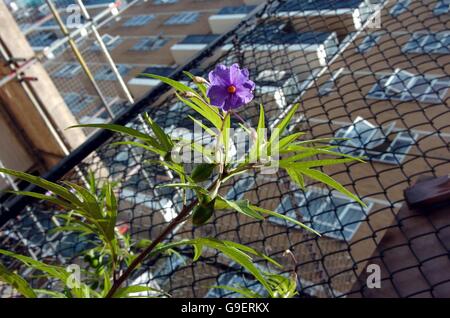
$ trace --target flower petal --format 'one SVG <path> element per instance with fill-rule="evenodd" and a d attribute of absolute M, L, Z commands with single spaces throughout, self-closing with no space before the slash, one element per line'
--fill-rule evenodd
<path fill-rule="evenodd" d="M 225 86 L 215 85 L 213 85 L 208 88 L 207 92 L 207 96 L 208 96 L 212 105 L 218 107 L 223 107 L 227 98 L 229 94 Z"/>
<path fill-rule="evenodd" d="M 240 86 L 237 90 L 235 94 L 236 95 L 242 100 L 243 104 L 247 104 L 253 100 L 254 96 L 252 90 L 252 89 L 245 88 L 244 86 Z"/>
<path fill-rule="evenodd" d="M 230 81 L 230 69 L 225 66 L 226 65 L 220 64 L 218 65 L 217 65 L 215 69 L 209 73 L 209 80 L 211 84 L 212 85 L 216 85 L 229 86 L 231 82 Z"/>
<path fill-rule="evenodd" d="M 253 81 L 249 80 L 246 81 L 246 82 L 242 84 L 242 86 L 252 91 L 254 90 L 256 85 L 255 84 Z"/>
<path fill-rule="evenodd" d="M 245 104 L 243 99 L 240 95 L 235 93 L 236 94 L 230 94 L 228 98 L 223 107 L 223 110 L 227 111 L 229 110 L 238 108 L 244 105 Z"/>

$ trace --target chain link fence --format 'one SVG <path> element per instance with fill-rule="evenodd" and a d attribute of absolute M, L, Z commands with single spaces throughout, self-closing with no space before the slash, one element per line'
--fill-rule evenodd
<path fill-rule="evenodd" d="M 421 178 L 447 175 L 450 170 L 449 133 L 449 19 L 447 2 L 426 0 L 398 1 L 271 1 L 262 5 L 236 28 L 216 40 L 183 69 L 206 75 L 218 62 L 229 64 L 236 62 L 248 68 L 257 86 L 255 101 L 240 112 L 240 116 L 256 124 L 259 102 L 265 105 L 267 127 L 274 127 L 295 102 L 301 105 L 290 131 L 304 131 L 304 139 L 339 137 L 351 138 L 337 143 L 340 152 L 369 157 L 366 163 L 358 162 L 327 168 L 325 172 L 346 186 L 367 204 L 366 208 L 314 182 L 309 182 L 305 192 L 295 186 L 283 172 L 272 175 L 244 175 L 229 182 L 222 190 L 222 194 L 231 199 L 248 198 L 252 203 L 298 219 L 322 233 L 321 238 L 293 225 L 270 218 L 263 222 L 247 218 L 234 212 L 216 212 L 211 222 L 197 229 L 188 221 L 172 232 L 171 240 L 204 236 L 235 241 L 264 252 L 282 264 L 286 273 L 294 270 L 298 276 L 298 288 L 301 297 L 380 297 L 366 285 L 368 265 L 375 264 L 381 268 L 381 291 L 388 290 L 381 296 L 400 297 L 448 297 L 450 280 L 448 252 L 450 223 L 441 214 L 405 213 L 403 191 Z M 52 180 L 78 180 L 72 168 L 76 166 L 83 172 L 92 171 L 101 178 L 117 181 L 120 200 L 119 225 L 126 224 L 133 239 L 153 239 L 180 210 L 182 198 L 176 189 L 160 189 L 155 186 L 173 179 L 166 170 L 146 163 L 152 156 L 137 149 L 110 145 L 123 137 L 99 131 L 96 136 L 46 176 Z M 192 262 L 193 250 L 179 250 L 180 255 L 164 256 L 149 260 L 130 281 L 157 286 L 175 297 L 236 297 L 234 293 L 211 289 L 213 285 L 247 286 L 255 290 L 262 290 L 249 274 L 214 251 L 206 251 L 200 261 Z M 9 198 L 0 217 L 6 222 L 0 230 L 1 246 L 52 263 L 84 263 L 78 256 L 88 243 L 71 233 L 51 235 L 52 215 L 63 212 L 41 203 Z M 193 129 L 193 123 L 186 116 L 192 112 L 177 100 L 167 87 L 160 85 L 115 121 L 144 131 L 138 115 L 146 110 L 168 132 L 180 127 Z M 5 263 L 29 277 L 33 274 L 14 263 Z M 393 255 L 410 255 L 393 263 Z M 269 264 L 261 261 L 258 266 L 273 271 Z M 14 296 L 10 289 L 2 289 L 3 296 Z M 182 80 L 181 68 L 172 75 Z M 36 277 L 34 284 L 39 287 L 43 282 Z"/>

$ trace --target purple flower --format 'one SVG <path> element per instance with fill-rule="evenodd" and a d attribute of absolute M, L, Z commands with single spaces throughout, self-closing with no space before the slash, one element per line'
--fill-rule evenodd
<path fill-rule="evenodd" d="M 212 105 L 221 108 L 225 111 L 227 111 L 238 108 L 250 102 L 254 97 L 253 92 L 255 85 L 253 81 L 249 80 L 249 73 L 247 68 L 241 69 L 238 64 L 234 64 L 229 68 L 222 64 L 218 64 L 215 69 L 209 73 L 210 86 L 208 87 L 207 94 Z"/>

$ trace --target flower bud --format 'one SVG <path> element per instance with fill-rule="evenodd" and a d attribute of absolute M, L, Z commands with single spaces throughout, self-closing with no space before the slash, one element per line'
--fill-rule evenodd
<path fill-rule="evenodd" d="M 215 163 L 204 163 L 197 165 L 193 170 L 190 177 L 196 182 L 202 182 L 208 180 L 211 176 L 214 170 L 214 168 L 218 165 Z"/>
<path fill-rule="evenodd" d="M 206 198 L 205 200 L 194 208 L 192 217 L 192 221 L 193 225 L 198 226 L 200 226 L 204 224 L 210 219 L 214 212 L 215 200 L 215 199 Z"/>
<path fill-rule="evenodd" d="M 199 84 L 206 84 L 207 82 L 207 80 L 202 77 L 198 76 L 194 76 L 193 78 L 193 82 Z"/>
<path fill-rule="evenodd" d="M 188 91 L 184 92 L 182 94 L 183 97 L 188 98 L 193 98 L 197 96 L 192 92 Z"/>

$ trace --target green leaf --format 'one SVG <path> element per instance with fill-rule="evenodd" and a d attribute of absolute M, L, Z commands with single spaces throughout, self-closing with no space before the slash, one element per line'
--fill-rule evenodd
<path fill-rule="evenodd" d="M 160 244 L 149 256 L 154 256 L 155 254 L 160 253 L 167 249 L 177 247 L 175 246 L 191 245 L 193 246 L 201 244 L 201 246 L 206 246 L 218 250 L 233 261 L 241 265 L 250 273 L 271 293 L 271 288 L 264 276 L 253 263 L 252 258 L 248 253 L 259 256 L 281 267 L 282 266 L 269 257 L 247 246 L 233 242 L 224 240 L 220 240 L 213 238 L 196 238 L 198 239 L 183 240 L 175 242 Z M 195 255 L 196 259 L 200 256 L 199 251 L 202 249 L 198 247 Z"/>
<path fill-rule="evenodd" d="M 326 174 L 320 171 L 311 169 L 304 169 L 306 170 L 302 170 L 302 173 L 331 187 L 351 198 L 360 204 L 364 207 L 367 207 L 365 203 L 362 201 L 355 195 L 348 190 L 338 182 Z"/>
<path fill-rule="evenodd" d="M 118 205 L 117 207 L 117 202 L 112 186 L 108 183 L 106 186 L 107 190 L 106 193 L 105 202 L 108 214 L 109 214 L 107 218 L 108 222 L 106 230 L 107 236 L 109 240 L 114 240 L 115 236 L 115 228 L 117 219 L 117 215 L 118 211 L 117 212 Z"/>
<path fill-rule="evenodd" d="M 173 143 L 171 139 L 170 138 L 158 124 L 152 120 L 150 116 L 146 113 L 144 113 L 144 118 L 147 123 L 151 128 L 155 135 L 158 139 L 160 143 L 161 147 L 160 149 L 166 151 L 166 152 L 170 151 L 173 147 Z"/>
<path fill-rule="evenodd" d="M 67 298 L 67 297 L 64 293 L 55 291 L 48 290 L 42 289 L 35 289 L 34 291 L 38 294 L 40 294 L 50 296 L 54 298 Z"/>
<path fill-rule="evenodd" d="M 24 191 L 7 191 L 10 193 L 14 193 L 12 194 L 27 196 L 53 203 L 54 204 L 62 207 L 68 210 L 72 210 L 76 207 L 70 203 L 57 198 L 53 196 L 49 196 L 42 194 L 34 192 Z"/>
<path fill-rule="evenodd" d="M 270 215 L 274 217 L 280 218 L 299 226 L 319 236 L 321 236 L 321 234 L 315 230 L 300 222 L 292 218 L 282 214 L 256 206 L 252 206 L 253 209 L 262 213 Z"/>
<path fill-rule="evenodd" d="M 238 249 L 243 251 L 260 257 L 263 258 L 274 265 L 280 268 L 284 267 L 273 259 L 262 253 L 256 250 L 245 245 L 241 244 L 231 241 L 223 241 L 225 245 L 231 246 Z"/>
<path fill-rule="evenodd" d="M 303 169 L 307 169 L 315 167 L 321 167 L 325 166 L 334 165 L 351 162 L 355 160 L 352 158 L 346 158 L 344 159 L 333 159 L 315 160 L 309 161 L 293 162 L 289 160 L 284 159 L 279 161 L 280 167 L 284 168 Z"/>
<path fill-rule="evenodd" d="M 0 264 L 0 280 L 9 285 L 19 292 L 22 296 L 29 298 L 36 298 L 37 296 L 35 292 L 27 282 L 22 277 L 15 273 L 7 269 L 4 265 Z"/>
<path fill-rule="evenodd" d="M 196 91 L 190 87 L 180 82 L 174 80 L 167 77 L 156 75 L 155 74 L 141 73 L 140 75 L 148 77 L 159 80 L 168 85 L 179 91 L 184 92 L 190 92 L 197 95 Z"/>
<path fill-rule="evenodd" d="M 83 212 L 87 213 L 86 217 L 91 217 L 95 219 L 102 219 L 103 215 L 102 214 L 102 210 L 96 197 L 90 192 L 86 189 L 74 183 L 68 182 L 66 181 L 63 183 L 69 186 L 73 189 L 82 197 L 83 201 L 80 205 L 80 207 L 83 207 Z"/>
<path fill-rule="evenodd" d="M 304 190 L 305 188 L 305 184 L 303 176 L 300 171 L 298 171 L 294 169 L 289 168 L 285 168 L 285 169 L 292 181 L 296 184 L 302 189 Z"/>
<path fill-rule="evenodd" d="M 194 83 L 198 88 L 202 94 L 202 95 L 205 100 L 209 100 L 206 93 L 207 93 L 207 88 L 205 84 L 194 82 Z M 193 80 L 195 76 L 189 72 L 185 71 L 182 72 L 187 76 L 192 80 Z"/>
<path fill-rule="evenodd" d="M 293 134 L 292 134 L 282 138 L 279 142 L 278 144 L 272 144 L 272 147 L 276 147 L 278 146 L 279 151 L 283 150 L 284 149 L 301 136 L 306 134 L 303 132 L 298 132 Z"/>
<path fill-rule="evenodd" d="M 297 152 L 301 152 L 288 158 L 285 160 L 293 161 L 308 157 L 319 154 L 329 155 L 334 156 L 341 157 L 350 158 L 355 161 L 358 161 L 364 163 L 364 160 L 361 158 L 335 151 L 329 150 L 335 148 L 334 146 L 320 147 L 315 148 L 299 146 L 300 145 L 290 145 L 281 151 L 282 153 Z"/>
<path fill-rule="evenodd" d="M 0 254 L 2 254 L 16 259 L 20 261 L 27 266 L 36 270 L 41 271 L 45 273 L 49 276 L 58 280 L 65 285 L 71 274 L 67 272 L 65 268 L 59 266 L 49 265 L 26 256 L 18 254 L 8 251 L 0 249 Z M 77 297 L 84 297 L 85 293 L 84 289 L 89 289 L 89 287 L 82 283 L 80 283 L 80 288 L 74 288 L 69 291 Z"/>
<path fill-rule="evenodd" d="M 217 113 L 209 106 L 203 103 L 198 100 L 189 100 L 182 97 L 178 94 L 176 93 L 177 98 L 198 113 L 213 124 L 213 126 L 220 130 L 222 126 L 222 120 L 218 113 Z"/>
<path fill-rule="evenodd" d="M 298 104 L 293 105 L 289 112 L 287 114 L 283 119 L 275 128 L 272 133 L 269 143 L 270 144 L 279 139 L 279 138 L 283 133 L 289 123 L 296 112 L 300 104 L 296 103 Z"/>
<path fill-rule="evenodd" d="M 199 243 L 193 245 L 194 249 L 194 254 L 193 261 L 197 261 L 201 255 L 203 251 L 203 243 L 202 245 L 199 241 Z"/>
<path fill-rule="evenodd" d="M 121 142 L 117 142 L 111 143 L 111 146 L 126 145 L 142 148 L 146 150 L 157 154 L 162 156 L 166 155 L 164 151 L 154 147 L 144 144 L 138 142 L 130 141 L 123 141 Z"/>
<path fill-rule="evenodd" d="M 183 166 L 179 164 L 166 162 L 167 161 L 155 160 L 147 160 L 144 162 L 148 163 L 159 164 L 166 167 L 180 175 L 180 177 L 186 177 L 185 171 Z"/>
<path fill-rule="evenodd" d="M 114 124 L 102 124 L 98 123 L 100 124 L 85 124 L 75 125 L 68 128 L 68 129 L 75 128 L 87 127 L 104 129 L 120 133 L 148 142 L 150 142 L 152 145 L 157 144 L 156 140 L 152 137 L 135 129 L 120 125 Z"/>
<path fill-rule="evenodd" d="M 81 201 L 73 194 L 67 189 L 57 184 L 36 176 L 22 172 L 4 168 L 0 168 L 0 173 L 3 173 L 11 175 L 47 190 L 61 197 L 75 205 L 80 205 Z"/>
<path fill-rule="evenodd" d="M 264 217 L 253 209 L 248 200 L 243 200 L 231 201 L 224 198 L 218 195 L 218 199 L 223 201 L 228 207 L 229 208 L 236 210 L 236 211 L 245 215 L 249 217 L 254 218 L 260 220 L 264 220 Z M 220 202 L 219 205 L 221 204 Z"/>
<path fill-rule="evenodd" d="M 215 132 L 211 129 L 205 125 L 200 121 L 196 119 L 190 115 L 187 116 L 198 125 L 204 129 L 205 131 L 206 132 L 212 136 L 217 136 L 216 132 Z"/>
<path fill-rule="evenodd" d="M 221 142 L 223 145 L 225 154 L 223 162 L 227 162 L 226 161 L 231 158 L 228 158 L 229 148 L 230 135 L 231 119 L 230 113 L 226 113 L 223 123 L 223 125 L 222 130 L 220 135 L 221 137 Z"/>
<path fill-rule="evenodd" d="M 290 298 L 294 297 L 297 293 L 297 280 L 295 274 L 290 277 L 286 277 L 282 275 L 276 274 L 268 274 L 268 279 L 269 283 L 272 287 L 274 289 L 274 293 L 273 298 Z"/>
<path fill-rule="evenodd" d="M 215 162 L 215 158 L 213 153 L 211 150 L 206 148 L 202 145 L 195 142 L 191 142 L 183 140 L 186 144 L 190 145 L 191 148 L 195 151 L 201 154 L 211 162 Z"/>
<path fill-rule="evenodd" d="M 265 141 L 265 122 L 264 109 L 262 104 L 260 104 L 260 111 L 257 129 L 256 132 L 256 141 L 249 154 L 251 162 L 255 162 L 259 160 L 261 157 L 261 153 L 262 149 L 261 149 Z"/>

